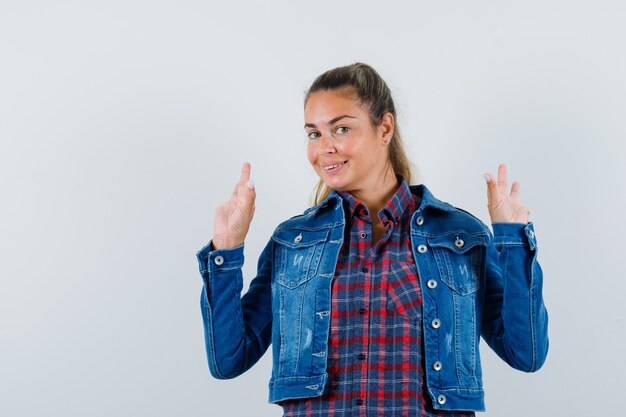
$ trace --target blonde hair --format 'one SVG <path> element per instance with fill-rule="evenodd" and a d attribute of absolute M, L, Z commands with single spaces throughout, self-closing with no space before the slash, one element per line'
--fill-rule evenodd
<path fill-rule="evenodd" d="M 386 83 L 372 67 L 366 64 L 357 62 L 351 65 L 331 69 L 318 76 L 314 81 L 306 94 L 304 102 L 305 106 L 311 94 L 318 91 L 343 89 L 348 88 L 352 90 L 357 99 L 364 108 L 368 110 L 373 127 L 379 125 L 384 114 L 389 111 L 397 121 L 396 110 L 391 93 Z M 412 179 L 412 171 L 411 164 L 407 156 L 397 122 L 389 146 L 389 161 L 395 173 L 401 175 L 410 183 Z M 333 190 L 320 179 L 314 192 L 313 203 L 318 204 L 326 198 Z"/>

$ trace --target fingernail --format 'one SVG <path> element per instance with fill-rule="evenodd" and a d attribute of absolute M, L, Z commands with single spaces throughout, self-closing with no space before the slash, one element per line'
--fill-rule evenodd
<path fill-rule="evenodd" d="M 486 182 L 489 183 L 490 179 L 490 178 L 489 176 L 485 174 L 484 176 L 483 176 Z"/>
<path fill-rule="evenodd" d="M 246 184 L 249 189 L 254 189 L 254 183 L 252 179 L 251 179 L 246 183 L 248 184 Z"/>

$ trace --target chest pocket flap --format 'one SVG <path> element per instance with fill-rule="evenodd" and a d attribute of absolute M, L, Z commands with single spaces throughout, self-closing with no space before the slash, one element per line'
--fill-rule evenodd
<path fill-rule="evenodd" d="M 429 245 L 433 248 L 433 252 L 442 280 L 453 290 L 462 295 L 465 295 L 477 291 L 479 287 L 481 269 L 486 247 L 486 236 L 483 234 L 478 234 L 458 233 L 428 238 Z"/>
<path fill-rule="evenodd" d="M 275 243 L 275 257 L 274 268 L 275 280 L 280 284 L 289 288 L 294 288 L 304 283 L 316 275 L 319 265 L 324 245 L 329 235 L 330 229 L 313 230 L 291 229 L 281 229 L 274 234 L 272 238 Z"/>

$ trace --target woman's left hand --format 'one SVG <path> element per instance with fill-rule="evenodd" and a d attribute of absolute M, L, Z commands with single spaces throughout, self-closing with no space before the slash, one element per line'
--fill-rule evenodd
<path fill-rule="evenodd" d="M 528 223 L 528 216 L 531 210 L 519 203 L 520 185 L 517 181 L 512 183 L 510 195 L 508 193 L 507 186 L 507 173 L 505 164 L 500 164 L 498 168 L 498 182 L 489 172 L 484 175 L 487 182 L 488 209 L 492 223 L 501 222 Z"/>

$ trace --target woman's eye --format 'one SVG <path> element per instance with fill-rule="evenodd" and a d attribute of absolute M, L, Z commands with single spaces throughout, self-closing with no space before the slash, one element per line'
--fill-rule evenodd
<path fill-rule="evenodd" d="M 348 127 L 340 126 L 335 129 L 335 133 L 341 135 L 346 133 L 350 130 L 349 129 Z"/>
<path fill-rule="evenodd" d="M 314 132 L 310 132 L 307 134 L 307 138 L 311 139 L 315 139 L 319 138 L 319 132 L 312 131 Z"/>

